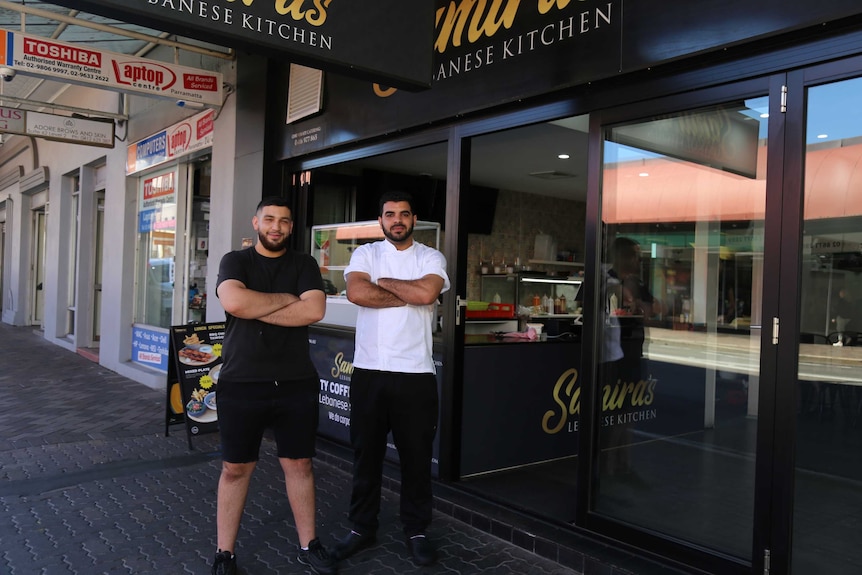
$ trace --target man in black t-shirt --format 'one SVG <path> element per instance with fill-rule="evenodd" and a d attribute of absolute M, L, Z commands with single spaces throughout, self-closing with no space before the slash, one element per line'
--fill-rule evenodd
<path fill-rule="evenodd" d="M 221 260 L 216 292 L 226 313 L 226 330 L 223 346 L 223 360 L 217 391 L 217 399 L 223 463 L 218 489 L 217 516 L 218 549 L 212 571 L 213 575 L 231 575 L 236 573 L 235 544 L 252 474 L 259 456 L 259 450 L 264 432 L 269 428 L 273 432 L 299 539 L 298 561 L 320 574 L 336 573 L 336 562 L 323 547 L 315 533 L 315 490 L 312 464 L 318 421 L 319 377 L 310 358 L 307 326 L 323 318 L 325 310 L 324 286 L 317 263 L 311 256 L 286 249 L 293 226 L 290 209 L 283 198 L 271 197 L 260 201 L 252 221 L 259 238 L 255 246 L 226 254 Z"/>

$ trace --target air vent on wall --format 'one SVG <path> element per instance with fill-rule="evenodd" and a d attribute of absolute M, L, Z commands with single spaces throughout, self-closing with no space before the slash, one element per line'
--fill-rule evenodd
<path fill-rule="evenodd" d="M 323 93 L 323 71 L 298 65 L 291 64 L 290 69 L 286 123 L 291 123 L 316 113 L 322 109 Z"/>
<path fill-rule="evenodd" d="M 574 174 L 553 170 L 549 171 L 545 171 L 535 172 L 529 173 L 530 176 L 542 179 L 551 180 L 573 178 L 578 177 Z"/>

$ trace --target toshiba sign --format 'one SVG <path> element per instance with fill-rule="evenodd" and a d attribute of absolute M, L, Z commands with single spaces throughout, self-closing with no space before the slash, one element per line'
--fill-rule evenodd
<path fill-rule="evenodd" d="M 222 76 L 218 73 L 108 52 L 85 48 L 80 46 L 16 32 L 0 30 L 0 64 L 25 74 L 50 77 L 73 83 L 93 85 L 101 88 L 127 92 L 133 92 L 214 106 L 222 105 Z"/>

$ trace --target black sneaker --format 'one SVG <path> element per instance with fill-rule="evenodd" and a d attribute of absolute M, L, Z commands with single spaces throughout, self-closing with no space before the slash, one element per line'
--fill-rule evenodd
<path fill-rule="evenodd" d="M 419 534 L 406 539 L 407 548 L 413 560 L 416 565 L 425 566 L 434 564 L 437 560 L 437 553 L 433 544 L 428 540 L 424 534 Z"/>
<path fill-rule="evenodd" d="M 237 575 L 236 555 L 228 551 L 219 551 L 215 556 L 214 562 L 211 570 L 212 575 Z"/>
<path fill-rule="evenodd" d="M 298 554 L 298 559 L 299 563 L 310 567 L 315 574 L 322 575 L 333 575 L 337 573 L 337 567 L 335 559 L 329 554 L 320 542 L 318 537 L 309 542 L 308 550 L 299 549 Z"/>

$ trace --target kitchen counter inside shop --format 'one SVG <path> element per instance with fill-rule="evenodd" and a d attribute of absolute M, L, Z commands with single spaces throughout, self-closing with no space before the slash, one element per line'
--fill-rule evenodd
<path fill-rule="evenodd" d="M 572 434 L 578 422 L 574 418 L 566 422 L 562 429 L 557 429 L 559 417 L 569 417 L 561 412 L 560 404 L 569 405 L 578 396 L 581 343 L 573 339 L 549 338 L 545 341 L 510 338 L 499 338 L 492 334 L 472 334 L 466 336 L 464 352 L 461 473 L 465 476 L 569 456 L 577 454 L 577 443 Z"/>

